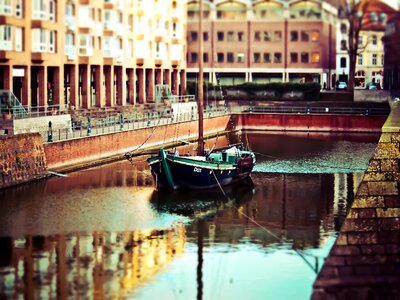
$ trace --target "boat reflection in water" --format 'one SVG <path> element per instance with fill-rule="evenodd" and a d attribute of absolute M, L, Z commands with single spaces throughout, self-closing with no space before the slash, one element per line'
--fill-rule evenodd
<path fill-rule="evenodd" d="M 212 215 L 225 208 L 238 205 L 247 201 L 250 201 L 255 191 L 253 182 L 251 178 L 248 178 L 236 184 L 219 188 L 200 190 L 184 190 L 176 191 L 162 190 L 164 189 L 154 191 L 151 197 L 151 202 L 155 209 L 161 212 L 168 212 L 186 216 L 197 217 L 203 217 L 208 215 Z"/>

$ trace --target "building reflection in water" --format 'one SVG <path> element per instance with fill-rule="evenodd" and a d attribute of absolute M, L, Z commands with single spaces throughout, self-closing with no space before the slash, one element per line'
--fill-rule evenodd
<path fill-rule="evenodd" d="M 245 262 L 248 258 L 248 251 L 258 251 L 264 254 L 290 249 L 303 250 L 317 250 L 325 247 L 327 240 L 337 234 L 363 175 L 362 173 L 308 174 L 268 173 L 256 172 L 252 173 L 252 185 L 225 191 L 236 202 L 228 204 L 219 189 L 213 193 L 196 192 L 164 194 L 153 192 L 153 181 L 144 157 L 135 159 L 135 167 L 124 161 L 74 173 L 62 178 L 53 178 L 49 180 L 0 191 L 0 218 L 0 299 L 56 299 L 81 298 L 112 299 L 138 295 L 159 284 L 156 276 L 165 272 L 169 275 L 174 273 L 167 266 L 178 257 L 186 257 L 196 243 L 203 242 L 205 257 L 222 250 L 226 256 L 238 251 Z M 209 294 L 210 282 L 218 282 L 218 273 L 198 280 L 205 300 Z M 187 270 L 187 266 L 178 264 L 179 268 L 198 274 L 211 274 L 205 270 Z M 177 214 L 186 214 L 185 220 L 193 221 L 187 225 L 181 224 Z M 203 269 L 212 268 L 206 260 L 200 265 Z M 244 273 L 234 276 L 244 276 L 252 281 L 252 274 Z M 272 235 L 254 223 L 251 219 L 270 231 Z M 330 144 L 323 143 L 323 149 L 332 148 Z M 240 266 L 244 263 L 236 260 L 235 265 Z M 222 144 L 228 142 L 223 138 L 219 138 Z M 197 218 L 203 218 L 200 227 Z M 199 287 L 186 287 L 193 290 Z"/>
<path fill-rule="evenodd" d="M 0 238 L 0 246 L 2 250 L 0 272 L 0 298 L 11 299 L 39 299 L 96 298 L 100 299 L 111 298 L 122 298 L 147 282 L 155 275 L 162 270 L 165 265 L 184 252 L 185 242 L 185 226 L 178 225 L 171 229 L 159 231 L 152 230 L 117 233 L 97 232 L 90 235 L 81 234 L 48 236 L 28 236 L 24 239 Z"/>

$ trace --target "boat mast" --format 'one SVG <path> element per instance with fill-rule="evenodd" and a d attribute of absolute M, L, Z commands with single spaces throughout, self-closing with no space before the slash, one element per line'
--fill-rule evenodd
<path fill-rule="evenodd" d="M 199 63 L 198 82 L 198 96 L 197 100 L 198 114 L 198 138 L 197 155 L 202 156 L 204 149 L 203 126 L 203 26 L 202 22 L 203 12 L 203 5 L 202 0 L 199 0 L 199 11 L 198 34 L 199 40 L 198 59 Z"/>

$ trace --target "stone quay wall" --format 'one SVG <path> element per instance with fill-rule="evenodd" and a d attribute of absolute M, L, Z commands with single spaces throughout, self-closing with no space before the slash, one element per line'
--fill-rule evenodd
<path fill-rule="evenodd" d="M 39 133 L 34 133 L 30 134 L 13 135 L 5 136 L 0 136 L 0 188 L 2 188 L 42 178 L 47 176 L 47 169 L 46 158 L 42 138 Z"/>
<path fill-rule="evenodd" d="M 314 284 L 312 299 L 398 299 L 400 294 L 400 141 L 400 102 L 392 107 L 392 111 L 382 129 L 382 135 L 358 190 L 353 203 L 344 222 L 339 235 L 327 259 Z"/>

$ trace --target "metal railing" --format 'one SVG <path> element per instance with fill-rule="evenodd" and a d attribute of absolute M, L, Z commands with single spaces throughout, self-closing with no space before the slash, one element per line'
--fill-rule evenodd
<path fill-rule="evenodd" d="M 47 116 L 58 115 L 67 114 L 68 112 L 68 105 L 61 104 L 61 105 L 36 106 L 22 106 L 24 109 L 24 113 L 14 112 L 12 117 L 15 119 L 30 118 Z"/>
<path fill-rule="evenodd" d="M 8 113 L 12 115 L 12 116 L 17 115 L 26 115 L 26 111 L 25 109 L 17 98 L 13 93 L 13 92 L 9 90 L 5 90 L 1 89 L 0 92 L 0 112 L 3 113 Z"/>
<path fill-rule="evenodd" d="M 123 114 L 95 119 L 88 117 L 86 121 L 78 124 L 73 122 L 70 128 L 63 128 L 55 129 L 47 127 L 38 128 L 37 132 L 39 132 L 45 142 L 52 142 L 85 137 L 114 133 L 123 131 L 140 129 L 179 123 L 198 120 L 198 115 L 191 112 L 173 113 L 172 109 L 167 109 L 160 112 L 149 112 L 146 114 L 138 114 L 130 118 L 124 118 Z M 210 118 L 230 114 L 229 109 L 223 108 L 212 108 L 204 109 L 204 118 Z"/>
<path fill-rule="evenodd" d="M 162 111 L 156 112 L 138 113 L 126 119 L 123 114 L 93 119 L 89 117 L 84 121 L 80 123 L 72 123 L 71 128 L 65 128 L 55 129 L 47 127 L 36 130 L 41 134 L 44 142 L 52 142 L 112 133 L 130 130 L 134 130 L 198 120 L 198 115 L 194 111 L 176 112 L 169 108 Z M 386 115 L 390 114 L 390 109 L 382 108 L 358 108 L 336 107 L 308 107 L 246 106 L 231 107 L 225 106 L 216 107 L 210 106 L 206 106 L 204 110 L 204 118 L 209 118 L 237 113 L 241 113 L 286 114 L 298 114 L 353 115 L 373 116 Z"/>
<path fill-rule="evenodd" d="M 337 115 L 356 115 L 385 116 L 390 114 L 390 108 L 375 108 L 367 107 L 369 108 L 349 107 L 309 107 L 275 106 L 241 106 L 239 107 L 232 107 L 231 110 L 234 113 L 252 113 L 285 114 L 314 114 Z"/>

